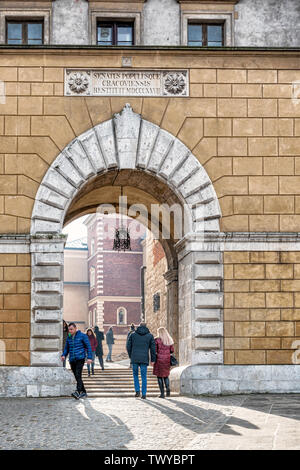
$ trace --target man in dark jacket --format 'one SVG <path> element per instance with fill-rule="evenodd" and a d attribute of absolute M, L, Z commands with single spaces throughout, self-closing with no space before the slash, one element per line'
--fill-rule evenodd
<path fill-rule="evenodd" d="M 96 356 L 98 357 L 100 366 L 102 370 L 104 370 L 103 355 L 103 349 L 102 342 L 104 339 L 104 333 L 101 331 L 100 331 L 98 326 L 96 326 L 95 325 L 94 330 L 98 344 L 98 345 L 96 349 Z"/>
<path fill-rule="evenodd" d="M 114 343 L 113 329 L 114 328 L 110 327 L 106 334 L 106 342 L 108 346 L 108 354 L 106 358 L 106 362 L 113 362 L 112 359 L 112 347 Z"/>
<path fill-rule="evenodd" d="M 149 350 L 150 352 L 152 366 L 156 359 L 155 341 L 153 336 L 150 332 L 145 323 L 142 322 L 135 332 L 129 335 L 126 346 L 129 357 L 130 357 L 133 369 L 133 374 L 136 397 L 140 397 L 139 369 L 141 370 L 142 386 L 142 398 L 145 399 L 147 390 L 147 368 L 149 364 Z"/>
<path fill-rule="evenodd" d="M 92 352 L 89 340 L 87 335 L 78 330 L 75 323 L 70 323 L 68 328 L 70 334 L 67 339 L 63 353 L 61 357 L 62 362 L 63 360 L 64 362 L 68 354 L 71 368 L 74 375 L 77 383 L 77 387 L 76 391 L 71 395 L 77 399 L 85 397 L 87 395 L 82 379 L 82 371 L 84 364 L 86 356 L 86 350 L 87 352 L 87 363 L 90 364 L 92 363 Z"/>

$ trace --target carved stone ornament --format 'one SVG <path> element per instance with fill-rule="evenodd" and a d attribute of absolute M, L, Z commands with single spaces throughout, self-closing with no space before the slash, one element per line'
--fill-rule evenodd
<path fill-rule="evenodd" d="M 125 68 L 121 69 L 88 69 L 90 70 L 68 69 L 65 70 L 65 96 L 125 96 L 150 97 L 159 96 L 164 97 L 168 96 L 173 97 L 185 97 L 189 96 L 189 76 L 187 70 L 154 70 L 128 69 Z"/>
<path fill-rule="evenodd" d="M 78 72 L 74 72 L 69 76 L 68 83 L 69 88 L 72 92 L 77 94 L 81 94 L 86 92 L 89 86 L 89 78 L 88 78 L 86 73 Z"/>
<path fill-rule="evenodd" d="M 186 94 L 186 79 L 185 75 L 181 72 L 172 72 L 174 73 L 169 73 L 165 74 L 164 88 L 166 93 L 172 95 L 181 95 Z"/>

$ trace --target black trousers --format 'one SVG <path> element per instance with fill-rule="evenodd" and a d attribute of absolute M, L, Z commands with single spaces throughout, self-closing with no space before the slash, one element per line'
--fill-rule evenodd
<path fill-rule="evenodd" d="M 104 369 L 103 356 L 98 356 L 99 362 L 101 368 Z"/>
<path fill-rule="evenodd" d="M 77 389 L 78 393 L 85 392 L 86 392 L 82 379 L 82 371 L 84 366 L 85 360 L 86 359 L 81 359 L 79 360 L 78 360 L 70 362 L 71 369 L 75 377 L 77 384 Z"/>

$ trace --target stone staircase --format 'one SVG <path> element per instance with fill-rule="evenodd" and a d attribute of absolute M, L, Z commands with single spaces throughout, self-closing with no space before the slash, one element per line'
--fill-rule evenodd
<path fill-rule="evenodd" d="M 87 393 L 89 398 L 96 397 L 134 397 L 135 391 L 133 382 L 132 369 L 120 368 L 108 368 L 103 371 L 100 369 L 95 369 L 95 375 L 88 376 L 86 368 L 83 372 L 83 379 Z M 156 376 L 152 375 L 152 370 L 148 369 L 147 384 L 147 397 L 156 397 L 160 394 Z M 179 395 L 171 392 L 172 396 Z M 140 386 L 141 384 L 141 377 L 140 379 Z"/>

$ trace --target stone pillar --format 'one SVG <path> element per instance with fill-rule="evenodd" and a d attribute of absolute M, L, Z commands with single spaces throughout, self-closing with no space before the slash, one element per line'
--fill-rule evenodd
<path fill-rule="evenodd" d="M 163 275 L 167 282 L 167 328 L 174 340 L 175 355 L 177 358 L 179 353 L 178 334 L 178 269 L 171 269 Z"/>
<path fill-rule="evenodd" d="M 66 239 L 64 236 L 58 238 L 52 237 L 51 239 L 45 235 L 32 237 L 30 249 L 32 258 L 32 280 L 31 303 L 31 366 L 41 366 L 56 367 L 61 366 L 61 362 L 60 358 L 62 347 L 62 318 L 63 296 L 63 281 L 64 247 Z"/>

